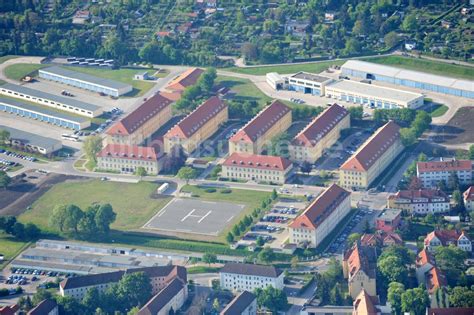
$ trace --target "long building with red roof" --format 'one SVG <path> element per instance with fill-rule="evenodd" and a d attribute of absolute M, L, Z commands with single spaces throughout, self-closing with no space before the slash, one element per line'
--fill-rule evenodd
<path fill-rule="evenodd" d="M 106 143 L 113 144 L 139 145 L 172 118 L 172 106 L 173 100 L 158 93 L 151 97 L 138 107 L 122 119 L 114 124 L 106 133 L 107 134 Z"/>
<path fill-rule="evenodd" d="M 417 177 L 421 180 L 423 187 L 428 188 L 436 187 L 440 181 L 447 183 L 450 177 L 456 175 L 461 185 L 467 185 L 472 183 L 472 171 L 473 173 L 472 161 L 468 160 L 440 160 L 440 161 L 418 162 L 417 165 Z"/>
<path fill-rule="evenodd" d="M 153 147 L 147 147 L 131 145 L 117 144 L 107 144 L 97 155 L 97 168 L 101 170 L 112 171 L 123 173 L 135 173 L 139 167 L 143 167 L 147 174 L 151 175 L 155 175 L 159 173 L 161 164 Z"/>
<path fill-rule="evenodd" d="M 233 153 L 226 159 L 222 165 L 222 171 L 221 176 L 225 178 L 241 180 L 264 182 L 280 184 L 284 184 L 292 168 L 292 163 L 287 159 L 277 156 L 253 155 L 237 153 Z"/>
<path fill-rule="evenodd" d="M 213 96 L 203 103 L 174 126 L 164 135 L 164 149 L 168 154 L 174 146 L 181 146 L 186 153 L 191 153 L 204 141 L 210 137 L 218 130 L 220 126 L 228 120 L 228 105 L 216 96 Z"/>
<path fill-rule="evenodd" d="M 450 208 L 450 199 L 442 190 L 436 189 L 421 189 L 417 190 L 403 190 L 399 191 L 395 194 L 390 195 L 388 198 L 387 207 L 390 208 L 405 210 L 417 215 L 437 214 L 449 212 Z"/>
<path fill-rule="evenodd" d="M 390 121 L 378 129 L 339 169 L 339 182 L 341 186 L 354 189 L 367 189 L 374 181 L 396 158 L 403 150 L 403 145 L 400 138 L 400 127 L 392 121 Z"/>
<path fill-rule="evenodd" d="M 316 162 L 322 155 L 324 150 L 330 148 L 339 139 L 341 131 L 342 130 L 350 127 L 350 116 L 348 111 L 338 104 L 334 104 L 327 109 L 315 118 L 299 133 L 293 139 L 289 148 L 290 156 L 293 161 L 301 162 L 306 161 L 312 163 Z"/>
<path fill-rule="evenodd" d="M 290 243 L 312 247 L 317 247 L 333 230 L 349 212 L 351 208 L 351 193 L 335 184 L 333 184 L 323 192 L 307 207 L 303 213 L 292 221 L 289 225 L 289 239 Z"/>
<path fill-rule="evenodd" d="M 270 142 L 272 138 L 284 132 L 290 127 L 292 120 L 292 116 L 291 109 L 280 101 L 276 100 L 261 111 L 234 135 L 229 140 L 229 154 L 236 152 L 250 154 L 261 154 Z"/>
<path fill-rule="evenodd" d="M 196 84 L 199 78 L 204 71 L 205 70 L 203 70 L 199 68 L 190 68 L 175 78 L 167 85 L 166 89 L 173 92 L 181 93 L 187 88 L 191 86 Z"/>

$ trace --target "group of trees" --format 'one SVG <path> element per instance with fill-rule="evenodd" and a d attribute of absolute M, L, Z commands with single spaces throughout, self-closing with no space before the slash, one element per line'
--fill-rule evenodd
<path fill-rule="evenodd" d="M 88 160 L 92 161 L 97 162 L 97 155 L 102 149 L 102 139 L 100 136 L 96 135 L 97 136 L 89 136 L 84 140 L 83 145 L 83 149 L 85 153 Z"/>
<path fill-rule="evenodd" d="M 202 99 L 209 96 L 214 85 L 214 82 L 217 76 L 216 68 L 209 68 L 203 73 L 201 75 L 195 84 L 186 88 L 183 93 L 180 99 L 174 105 L 177 110 L 183 112 L 187 112 L 191 111 L 199 105 Z"/>
<path fill-rule="evenodd" d="M 397 282 L 407 286 L 409 285 L 409 268 L 414 263 L 415 257 L 406 247 L 400 246 L 391 246 L 384 249 L 382 253 L 377 260 L 377 269 L 379 273 L 381 281 L 379 281 L 381 290 L 385 291 L 390 282 Z"/>
<path fill-rule="evenodd" d="M 8 188 L 11 182 L 11 178 L 10 177 L 5 171 L 1 170 L 0 171 L 0 187 L 4 189 Z"/>
<path fill-rule="evenodd" d="M 263 289 L 257 288 L 254 292 L 257 298 L 257 304 L 259 308 L 265 308 L 270 311 L 274 314 L 276 314 L 280 311 L 287 309 L 288 303 L 287 297 L 285 293 L 281 290 L 273 288 L 271 285 Z"/>
<path fill-rule="evenodd" d="M 352 301 L 350 295 L 344 293 L 344 289 L 342 285 L 344 281 L 343 273 L 341 265 L 338 261 L 333 258 L 329 261 L 328 269 L 324 274 L 315 273 L 315 280 L 318 285 L 317 286 L 315 294 L 317 298 L 321 301 L 321 305 L 351 305 Z"/>
<path fill-rule="evenodd" d="M 416 287 L 412 289 L 405 289 L 405 287 L 402 283 L 396 282 L 391 282 L 388 289 L 387 300 L 391 305 L 393 314 L 400 315 L 404 312 L 416 315 L 423 315 L 426 313 L 426 309 L 430 304 L 430 299 L 425 287 Z"/>
<path fill-rule="evenodd" d="M 4 231 L 7 234 L 14 236 L 20 240 L 27 241 L 34 240 L 40 237 L 41 231 L 36 225 L 32 223 L 28 223 L 24 224 L 16 220 L 16 217 L 12 216 L 0 216 L 0 231 Z"/>
<path fill-rule="evenodd" d="M 73 204 L 67 205 L 56 205 L 53 210 L 50 220 L 50 225 L 61 232 L 73 235 L 75 237 L 87 238 L 107 235 L 110 230 L 110 225 L 116 220 L 116 214 L 110 204 L 94 204 L 88 207 L 85 211 Z"/>
<path fill-rule="evenodd" d="M 432 120 L 430 115 L 424 111 L 417 111 L 414 121 L 411 124 L 409 128 L 400 128 L 400 135 L 402 143 L 406 146 L 413 145 L 416 141 L 423 133 L 423 132 L 429 128 Z"/>

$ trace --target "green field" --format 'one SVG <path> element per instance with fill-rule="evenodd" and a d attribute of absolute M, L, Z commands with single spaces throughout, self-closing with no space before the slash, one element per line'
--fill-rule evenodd
<path fill-rule="evenodd" d="M 432 109 L 428 110 L 426 110 L 430 115 L 433 118 L 442 116 L 447 112 L 449 108 L 445 105 L 441 105 L 434 105 Z"/>
<path fill-rule="evenodd" d="M 47 65 L 41 64 L 35 64 L 17 63 L 19 64 L 15 64 L 7 66 L 4 70 L 5 75 L 7 78 L 19 81 L 24 77 L 28 75 L 36 76 L 39 69 L 47 67 Z"/>
<path fill-rule="evenodd" d="M 232 98 L 236 100 L 249 101 L 256 101 L 259 105 L 263 106 L 267 102 L 273 100 L 266 95 L 251 82 L 250 80 L 219 75 L 216 80 L 216 84 L 220 84 L 230 89 L 237 94 Z"/>
<path fill-rule="evenodd" d="M 108 69 L 79 67 L 63 67 L 70 70 L 88 74 L 99 77 L 113 80 L 132 85 L 134 90 L 125 96 L 141 96 L 154 86 L 153 81 L 148 81 L 134 80 L 133 78 L 135 74 L 143 72 L 146 69 L 128 69 L 124 68 L 115 70 Z M 155 70 L 147 70 L 150 75 L 155 74 Z"/>
<path fill-rule="evenodd" d="M 329 67 L 333 65 L 341 65 L 346 61 L 340 60 L 333 61 L 328 61 L 309 63 L 298 64 L 278 65 L 272 66 L 250 67 L 240 68 L 242 67 L 234 67 L 225 69 L 225 70 L 244 74 L 255 75 L 265 75 L 270 72 L 276 72 L 280 74 L 284 74 L 295 73 L 300 71 L 304 71 L 314 73 L 319 73 L 323 71 Z"/>
<path fill-rule="evenodd" d="M 148 220 L 159 210 L 167 204 L 171 198 L 153 199 L 149 196 L 157 189 L 158 185 L 150 182 L 140 182 L 136 184 L 130 183 L 108 182 L 97 180 L 89 180 L 91 181 L 67 182 L 57 184 L 42 196 L 33 204 L 31 209 L 20 215 L 19 220 L 23 222 L 33 222 L 46 231 L 57 232 L 52 230 L 48 225 L 48 220 L 54 206 L 58 204 L 75 204 L 85 210 L 87 206 L 93 203 L 110 203 L 113 207 L 117 215 L 116 221 L 112 224 L 112 228 L 120 230 L 128 230 L 140 228 Z"/>
<path fill-rule="evenodd" d="M 3 233 L 0 233 L 0 254 L 4 255 L 4 263 L 0 262 L 0 271 L 7 263 L 7 262 L 13 258 L 28 245 L 28 243 L 16 240 L 16 239 L 10 236 Z"/>
<path fill-rule="evenodd" d="M 4 55 L 6 56 L 1 56 L 0 59 L 0 64 L 1 64 L 8 60 L 13 59 L 18 57 L 19 56 L 11 55 Z"/>
<path fill-rule="evenodd" d="M 399 56 L 384 56 L 380 57 L 364 58 L 365 61 L 392 66 L 405 69 L 424 72 L 438 75 L 471 80 L 474 78 L 474 67 L 465 66 L 429 60 Z"/>

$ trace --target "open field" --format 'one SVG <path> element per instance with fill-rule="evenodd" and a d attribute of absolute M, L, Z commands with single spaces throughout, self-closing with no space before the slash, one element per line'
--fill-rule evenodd
<path fill-rule="evenodd" d="M 459 144 L 474 143 L 474 126 L 472 122 L 474 121 L 474 107 L 463 107 L 458 110 L 454 117 L 450 119 L 446 125 L 440 126 L 437 129 L 438 134 L 434 137 L 433 141 L 437 143 L 454 144 Z"/>
<path fill-rule="evenodd" d="M 432 118 L 439 117 L 445 114 L 448 110 L 449 109 L 448 106 L 441 104 L 437 104 L 435 105 L 434 105 L 430 108 L 426 109 L 425 111 L 429 113 Z"/>
<path fill-rule="evenodd" d="M 471 80 L 474 78 L 474 67 L 471 67 L 427 60 L 412 57 L 392 56 L 384 56 L 382 57 L 376 57 L 364 58 L 365 61 L 392 66 L 405 69 L 424 72 L 438 75 Z"/>
<path fill-rule="evenodd" d="M 109 182 L 105 182 L 98 180 L 91 180 L 87 181 L 82 181 L 66 182 L 58 184 L 53 187 L 43 195 L 33 204 L 31 209 L 20 215 L 19 220 L 23 222 L 33 222 L 46 231 L 52 231 L 48 224 L 48 220 L 54 205 L 61 204 L 75 204 L 83 209 L 94 203 L 110 203 L 113 207 L 117 215 L 116 221 L 112 224 L 112 228 L 120 230 L 129 230 L 141 227 L 146 222 L 172 198 L 167 197 L 154 199 L 150 196 L 156 191 L 158 184 L 147 182 L 142 182 L 135 184 L 129 183 Z"/>
<path fill-rule="evenodd" d="M 28 75 L 36 76 L 38 70 L 46 67 L 49 65 L 39 64 L 17 63 L 19 64 L 14 64 L 10 65 L 4 69 L 5 76 L 10 79 L 11 79 L 19 81 L 24 77 Z"/>
<path fill-rule="evenodd" d="M 232 77 L 223 76 L 219 75 L 216 80 L 216 84 L 227 87 L 236 93 L 236 94 L 232 99 L 244 101 L 256 101 L 261 107 L 267 102 L 271 101 L 272 99 L 266 95 L 251 82 L 251 80 Z"/>
<path fill-rule="evenodd" d="M 333 65 L 341 65 L 346 61 L 340 60 L 330 61 L 299 64 L 277 65 L 273 66 L 251 67 L 239 68 L 241 67 L 235 67 L 224 69 L 226 70 L 239 73 L 254 75 L 265 75 L 269 72 L 276 72 L 280 74 L 286 74 L 295 73 L 300 71 L 304 71 L 314 73 L 319 73 L 323 71 L 329 67 Z"/>
<path fill-rule="evenodd" d="M 25 248 L 28 244 L 28 243 L 16 240 L 16 239 L 10 236 L 3 233 L 0 233 L 0 254 L 4 255 L 4 261 L 2 264 L 0 261 L 0 270 L 14 257 Z"/>
<path fill-rule="evenodd" d="M 154 81 L 150 81 L 134 80 L 133 77 L 135 74 L 140 73 L 147 70 L 150 75 L 154 74 L 157 71 L 153 70 L 141 69 L 130 69 L 124 68 L 115 70 L 107 69 L 79 67 L 63 67 L 70 70 L 88 74 L 99 77 L 113 80 L 132 85 L 134 90 L 130 93 L 125 96 L 141 96 L 154 86 Z"/>

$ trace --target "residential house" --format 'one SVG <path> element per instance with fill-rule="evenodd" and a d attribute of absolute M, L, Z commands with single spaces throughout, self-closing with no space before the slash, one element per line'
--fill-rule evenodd
<path fill-rule="evenodd" d="M 446 246 L 453 245 L 467 252 L 472 252 L 472 242 L 464 231 L 454 230 L 434 230 L 425 237 L 424 242 L 424 246 L 428 251 L 432 251 L 438 246 Z"/>
<path fill-rule="evenodd" d="M 370 296 L 376 296 L 376 265 L 377 259 L 376 248 L 362 245 L 358 242 L 356 242 L 353 247 L 346 252 L 343 259 L 343 271 L 344 277 L 348 279 L 349 293 L 353 299 L 356 299 L 361 290 L 365 290 Z"/>
<path fill-rule="evenodd" d="M 414 215 L 436 214 L 449 212 L 450 208 L 450 199 L 442 190 L 436 189 L 421 189 L 417 190 L 403 190 L 399 191 L 395 194 L 389 196 L 387 202 L 387 207 L 395 209 L 405 210 Z"/>
<path fill-rule="evenodd" d="M 468 211 L 474 211 L 474 186 L 470 186 L 463 194 L 463 196 L 465 208 Z"/>
<path fill-rule="evenodd" d="M 372 234 L 364 233 L 362 236 L 360 241 L 361 245 L 365 246 L 380 247 L 378 248 L 397 245 L 404 245 L 403 241 L 401 237 L 398 233 L 390 232 L 386 232 L 379 230 Z"/>
<path fill-rule="evenodd" d="M 447 282 L 446 277 L 436 265 L 436 262 L 433 254 L 426 249 L 423 249 L 417 256 L 415 263 L 416 271 L 416 277 L 419 285 L 423 285 L 427 290 L 430 296 L 431 302 L 431 306 L 434 307 L 440 306 L 440 300 L 443 299 L 447 302 L 447 296 L 441 297 L 435 295 L 444 294 L 446 293 L 442 292 L 437 292 L 438 289 L 442 289 L 447 287 Z"/>

